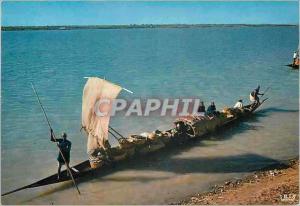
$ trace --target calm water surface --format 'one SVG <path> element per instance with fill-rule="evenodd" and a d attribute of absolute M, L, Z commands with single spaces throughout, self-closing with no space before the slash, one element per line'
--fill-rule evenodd
<path fill-rule="evenodd" d="M 219 108 L 229 105 L 233 105 L 238 98 L 248 99 L 249 92 L 258 84 L 262 84 L 262 90 L 269 86 L 271 87 L 266 96 L 271 97 L 258 112 L 256 116 L 225 131 L 214 135 L 204 141 L 197 141 L 177 149 L 150 156 L 118 166 L 105 174 L 101 174 L 82 180 L 79 185 L 83 195 L 78 198 L 70 183 L 62 184 L 27 190 L 2 198 L 3 204 L 156 204 L 173 202 L 193 193 L 207 190 L 214 184 L 233 177 L 240 177 L 252 171 L 273 163 L 293 157 L 298 154 L 298 138 L 299 72 L 284 66 L 290 62 L 292 53 L 298 46 L 298 27 L 234 27 L 230 28 L 215 27 L 211 28 L 181 29 L 83 30 L 57 31 L 22 31 L 2 32 L 2 92 L 1 179 L 3 192 L 25 185 L 56 172 L 56 148 L 49 140 L 49 131 L 31 88 L 30 81 L 35 83 L 56 132 L 66 131 L 73 143 L 72 154 L 72 165 L 86 160 L 86 139 L 79 131 L 81 124 L 81 105 L 82 91 L 85 81 L 84 76 L 100 76 L 134 91 L 134 96 L 123 92 L 119 95 L 124 98 L 145 97 L 171 98 L 196 96 L 207 102 L 214 100 Z M 172 127 L 172 118 L 168 117 L 129 118 L 115 117 L 110 123 L 125 135 L 158 129 L 167 129 Z"/>

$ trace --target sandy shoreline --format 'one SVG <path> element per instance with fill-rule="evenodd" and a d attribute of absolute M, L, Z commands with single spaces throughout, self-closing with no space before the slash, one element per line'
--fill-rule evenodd
<path fill-rule="evenodd" d="M 286 164 L 277 164 L 260 171 L 258 171 L 253 174 L 241 179 L 236 179 L 228 181 L 221 185 L 215 185 L 213 189 L 209 192 L 196 194 L 182 201 L 171 204 L 188 205 L 192 204 L 199 205 L 226 205 L 231 204 L 235 205 L 242 204 L 244 205 L 249 204 L 253 204 L 257 205 L 261 204 L 268 205 L 299 204 L 299 158 L 288 161 Z"/>

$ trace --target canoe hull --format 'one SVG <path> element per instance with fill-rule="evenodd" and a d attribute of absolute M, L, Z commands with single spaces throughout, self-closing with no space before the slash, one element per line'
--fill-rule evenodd
<path fill-rule="evenodd" d="M 294 64 L 296 65 L 291 64 L 287 64 L 289 65 L 285 65 L 292 68 L 293 69 L 299 69 L 299 65 Z"/>

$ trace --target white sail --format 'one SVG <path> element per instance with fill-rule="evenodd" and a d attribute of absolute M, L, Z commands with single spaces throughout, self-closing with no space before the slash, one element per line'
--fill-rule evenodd
<path fill-rule="evenodd" d="M 110 114 L 112 107 L 112 101 L 117 97 L 120 92 L 122 88 L 117 85 L 102 79 L 95 77 L 89 77 L 84 87 L 82 101 L 82 128 L 86 131 L 88 136 L 87 145 L 87 152 L 89 155 L 90 161 L 99 162 L 99 156 L 101 152 L 106 149 L 106 145 L 108 138 L 108 130 L 110 118 Z M 100 100 L 105 100 L 105 104 L 98 104 Z M 103 116 L 96 113 L 100 111 L 103 114 L 107 114 Z"/>

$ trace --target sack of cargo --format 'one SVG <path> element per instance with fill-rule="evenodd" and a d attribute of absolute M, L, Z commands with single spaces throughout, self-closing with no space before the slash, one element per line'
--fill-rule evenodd
<path fill-rule="evenodd" d="M 225 114 L 227 118 L 231 118 L 234 117 L 234 112 L 232 108 L 228 108 L 226 107 L 222 110 L 222 114 L 223 112 Z"/>
<path fill-rule="evenodd" d="M 104 161 L 101 160 L 97 162 L 90 161 L 90 164 L 91 168 L 95 169 L 98 168 L 102 167 L 104 165 Z"/>
<path fill-rule="evenodd" d="M 134 143 L 133 142 L 129 142 L 127 139 L 123 139 L 123 138 L 119 140 L 120 147 L 123 149 L 126 149 L 134 147 Z"/>
<path fill-rule="evenodd" d="M 148 138 L 140 135 L 130 135 L 128 139 L 127 137 L 127 141 L 134 144 L 135 145 L 142 145 L 146 143 L 147 139 Z"/>
<path fill-rule="evenodd" d="M 163 132 L 159 130 L 157 130 L 149 134 L 148 139 L 151 141 L 159 140 L 163 142 L 165 144 L 166 144 L 170 141 L 172 136 L 173 136 L 172 131 L 167 131 Z"/>
<path fill-rule="evenodd" d="M 174 122 L 176 131 L 176 136 L 180 138 L 185 138 L 187 136 L 191 138 L 195 137 L 195 132 L 193 126 L 194 122 L 198 122 L 197 121 L 196 119 L 179 118 L 181 119 L 178 119 Z"/>
<path fill-rule="evenodd" d="M 154 131 L 152 133 L 148 134 L 147 138 L 151 140 L 161 139 L 164 135 L 162 131 L 158 130 Z"/>

